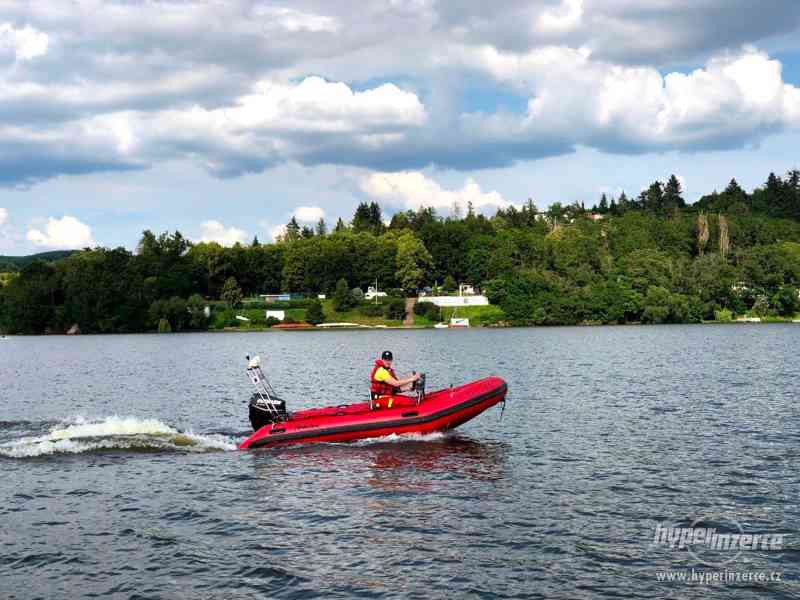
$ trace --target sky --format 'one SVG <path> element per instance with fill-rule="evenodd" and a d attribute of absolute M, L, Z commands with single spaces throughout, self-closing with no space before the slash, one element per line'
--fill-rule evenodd
<path fill-rule="evenodd" d="M 73 0 L 0 3 L 0 254 L 12 255 L 96 245 L 135 248 L 143 230 L 178 230 L 194 241 L 241 242 L 270 241 L 293 214 L 303 223 L 349 219 L 360 201 L 378 201 L 387 218 L 396 211 L 432 205 L 442 215 L 469 202 L 486 214 L 531 198 L 541 210 L 553 202 L 595 204 L 602 193 L 635 195 L 652 181 L 678 174 L 690 202 L 736 178 L 747 190 L 763 183 L 769 171 L 784 172 L 800 164 L 800 3 L 796 0 L 511 0 L 295 0 L 289 3 L 246 0 Z"/>

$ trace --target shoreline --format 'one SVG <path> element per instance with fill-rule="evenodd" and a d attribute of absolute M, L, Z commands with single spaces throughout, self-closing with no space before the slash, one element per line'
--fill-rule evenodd
<path fill-rule="evenodd" d="M 332 327 L 319 327 L 315 326 L 287 329 L 267 327 L 235 328 L 210 329 L 206 330 L 192 330 L 164 333 L 160 333 L 156 331 L 72 334 L 64 332 L 35 334 L 6 334 L 0 335 L 0 341 L 16 337 L 48 337 L 52 336 L 69 337 L 134 335 L 179 335 L 203 333 L 251 333 L 280 332 L 379 331 L 385 330 L 398 331 L 432 330 L 437 329 L 432 325 L 421 325 L 403 326 L 389 325 L 385 326 L 363 325 L 364 326 Z M 582 328 L 611 327 L 650 327 L 654 326 L 707 325 L 772 325 L 779 324 L 800 325 L 800 319 L 773 319 L 758 321 L 735 320 L 729 321 L 703 321 L 699 323 L 662 323 L 656 324 L 636 322 L 626 323 L 587 323 L 551 325 L 498 325 L 449 328 L 446 330 L 485 330 L 555 328 L 561 327 Z"/>

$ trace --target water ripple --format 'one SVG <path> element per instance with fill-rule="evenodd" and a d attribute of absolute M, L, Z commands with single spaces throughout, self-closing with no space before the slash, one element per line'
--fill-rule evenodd
<path fill-rule="evenodd" d="M 115 598 L 461 598 L 800 598 L 795 574 L 800 560 L 797 459 L 798 422 L 794 374 L 800 372 L 800 339 L 789 326 L 752 327 L 649 327 L 557 328 L 459 332 L 457 344 L 443 344 L 436 331 L 348 332 L 281 334 L 15 338 L 15 351 L 0 357 L 16 376 L 0 392 L 4 415 L 0 425 L 0 598 L 92 597 Z M 469 381 L 493 372 L 509 380 L 511 395 L 503 419 L 493 410 L 452 434 L 240 452 L 229 451 L 245 436 L 248 385 L 240 366 L 245 352 L 260 352 L 274 381 L 296 409 L 365 396 L 364 378 L 374 354 L 391 346 L 403 371 L 424 366 L 431 383 Z M 790 534 L 783 551 L 746 551 L 728 568 L 784 572 L 784 582 L 763 584 L 692 585 L 658 581 L 658 572 L 704 567 L 687 552 L 653 543 L 656 525 L 686 526 L 711 515 L 738 522 L 746 531 Z M 42 382 L 37 365 L 45 363 L 59 384 L 54 389 Z M 324 368 L 323 384 L 305 371 Z"/>

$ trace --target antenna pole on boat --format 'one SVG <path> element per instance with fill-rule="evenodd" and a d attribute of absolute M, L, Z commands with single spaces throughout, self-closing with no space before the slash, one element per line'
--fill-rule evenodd
<path fill-rule="evenodd" d="M 256 393 L 259 397 L 259 404 L 267 408 L 267 410 L 275 415 L 280 415 L 276 405 L 279 401 L 275 392 L 262 370 L 260 364 L 260 357 L 256 356 L 252 358 L 248 355 L 245 356 L 248 362 L 247 371 L 249 377 L 256 389 Z"/>

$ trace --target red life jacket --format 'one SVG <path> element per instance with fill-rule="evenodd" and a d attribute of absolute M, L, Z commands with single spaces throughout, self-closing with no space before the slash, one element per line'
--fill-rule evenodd
<path fill-rule="evenodd" d="M 376 372 L 381 368 L 385 368 L 395 380 L 397 377 L 393 369 L 386 364 L 382 359 L 377 359 L 370 375 L 371 393 L 373 398 L 377 398 L 381 396 L 392 395 L 398 392 L 398 389 L 388 383 L 380 382 L 375 379 Z"/>

